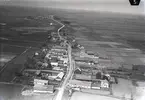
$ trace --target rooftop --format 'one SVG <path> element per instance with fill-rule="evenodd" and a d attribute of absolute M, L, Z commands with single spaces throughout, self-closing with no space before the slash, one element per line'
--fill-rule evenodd
<path fill-rule="evenodd" d="M 91 80 L 91 75 L 78 74 L 76 74 L 74 75 L 75 79 L 82 80 Z"/>
<path fill-rule="evenodd" d="M 69 84 L 74 85 L 83 86 L 90 87 L 91 86 L 91 82 L 83 81 L 75 80 L 71 80 L 70 79 Z"/>

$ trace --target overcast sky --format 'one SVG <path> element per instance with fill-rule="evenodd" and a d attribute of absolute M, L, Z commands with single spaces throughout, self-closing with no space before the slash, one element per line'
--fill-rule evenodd
<path fill-rule="evenodd" d="M 127 0 L 0 0 L 0 1 L 4 1 L 0 3 L 0 4 L 5 5 L 14 5 L 27 6 L 44 7 L 63 8 L 61 9 L 73 9 L 77 10 L 78 9 L 85 10 L 102 11 L 116 12 L 123 13 L 141 14 L 144 14 L 145 16 L 145 7 L 144 2 L 145 0 L 141 0 L 141 1 L 140 5 L 136 7 L 130 6 L 129 1 Z"/>

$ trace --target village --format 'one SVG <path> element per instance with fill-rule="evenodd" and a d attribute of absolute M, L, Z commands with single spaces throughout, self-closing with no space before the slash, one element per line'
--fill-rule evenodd
<path fill-rule="evenodd" d="M 49 32 L 47 27 L 22 27 L 10 28 L 13 30 L 24 31 L 24 33 L 21 32 L 21 36 L 27 35 L 31 34 L 32 31 L 36 32 L 43 32 L 43 31 L 47 32 L 47 40 L 44 40 L 45 42 L 31 54 L 28 54 L 24 62 L 26 62 L 20 67 L 22 67 L 21 71 L 15 71 L 13 78 L 11 82 L 13 84 L 23 85 L 25 87 L 21 91 L 21 95 L 25 96 L 40 95 L 44 94 L 45 95 L 52 95 L 57 98 L 59 97 L 59 93 L 64 93 L 60 90 L 63 88 L 67 96 L 62 96 L 62 98 L 67 98 L 65 97 L 71 98 L 73 94 L 78 92 L 81 93 L 87 93 L 91 94 L 107 96 L 120 99 L 127 100 L 134 98 L 133 95 L 134 88 L 140 88 L 140 86 L 145 79 L 144 75 L 145 68 L 143 64 L 139 62 L 139 60 L 134 57 L 142 56 L 142 53 L 137 49 L 126 47 L 120 43 L 114 42 L 94 41 L 82 40 L 75 35 L 69 30 L 70 26 L 68 25 L 69 21 L 61 21 L 64 25 L 62 25 L 62 30 L 60 26 L 59 32 L 53 31 L 54 27 L 59 27 L 53 22 L 57 22 L 53 17 L 53 15 L 49 15 L 52 20 L 48 22 L 48 23 L 51 28 Z M 46 19 L 48 18 L 42 16 L 34 17 L 29 16 L 24 19 L 29 20 L 33 19 L 37 20 Z M 126 54 L 131 54 L 131 58 L 124 56 Z M 2 40 L 6 40 L 8 38 L 2 38 Z M 128 60 L 125 61 L 124 59 L 130 59 L 130 61 Z M 71 51 L 69 50 L 69 46 L 71 47 Z M 67 73 L 71 72 L 70 75 Z M 117 56 L 117 52 L 119 52 Z M 69 60 L 70 54 L 71 56 Z M 62 87 L 66 86 L 66 88 Z M 122 91 L 119 90 L 122 89 Z M 9 77 L 11 76 L 6 76 Z"/>
<path fill-rule="evenodd" d="M 23 89 L 21 94 L 27 96 L 25 95 L 44 94 L 57 94 L 59 90 L 59 88 L 63 83 L 66 77 L 66 74 L 68 70 L 69 65 L 68 52 L 68 47 L 67 43 L 69 42 L 71 44 L 72 52 L 73 67 L 74 67 L 72 72 L 73 72 L 67 84 L 67 89 L 69 93 L 69 97 L 71 97 L 73 93 L 78 91 L 80 92 L 93 94 L 110 96 L 115 97 L 131 99 L 132 98 L 132 94 L 130 93 L 126 93 L 126 95 L 122 96 L 123 93 L 119 92 L 120 93 L 117 92 L 119 88 L 118 86 L 122 86 L 124 81 L 128 83 L 129 81 L 126 80 L 132 80 L 136 85 L 138 80 L 140 81 L 144 80 L 144 72 L 140 73 L 142 71 L 144 71 L 143 66 L 135 65 L 123 65 L 119 67 L 118 66 L 109 64 L 109 58 L 101 55 L 97 53 L 90 50 L 86 50 L 82 45 L 78 44 L 74 37 L 68 34 L 67 35 L 67 30 L 66 28 L 62 30 L 61 29 L 60 35 L 65 39 L 61 40 L 59 36 L 56 32 L 51 32 L 48 36 L 48 41 L 54 42 L 53 43 L 53 45 L 47 44 L 47 42 L 37 51 L 32 55 L 28 56 L 25 64 L 23 65 L 25 66 L 21 73 L 16 73 L 16 77 L 12 80 L 13 83 L 22 84 L 26 85 L 27 86 Z M 140 77 L 140 79 L 135 77 Z M 104 64 L 107 64 L 108 62 L 107 66 Z"/>

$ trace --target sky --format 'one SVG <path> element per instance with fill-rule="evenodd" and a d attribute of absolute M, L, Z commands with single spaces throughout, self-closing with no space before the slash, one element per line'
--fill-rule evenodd
<path fill-rule="evenodd" d="M 0 4 L 3 5 L 13 5 L 26 6 L 43 7 L 53 8 L 70 9 L 80 10 L 95 11 L 99 11 L 103 12 L 104 11 L 113 12 L 124 13 L 137 14 L 141 14 L 145 15 L 145 0 L 141 0 L 141 1 L 140 5 L 135 7 L 130 5 L 128 0 L 0 0 Z"/>

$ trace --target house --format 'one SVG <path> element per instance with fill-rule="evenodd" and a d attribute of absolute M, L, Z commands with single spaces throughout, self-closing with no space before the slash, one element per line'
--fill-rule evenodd
<path fill-rule="evenodd" d="M 59 63 L 58 66 L 63 67 L 65 67 L 66 69 L 67 65 L 68 64 Z"/>
<path fill-rule="evenodd" d="M 101 72 L 97 72 L 96 75 L 96 79 L 103 79 L 103 73 Z"/>
<path fill-rule="evenodd" d="M 51 80 L 54 80 L 61 81 L 64 76 L 64 72 L 61 72 L 56 75 L 54 76 L 49 76 L 47 77 Z"/>
<path fill-rule="evenodd" d="M 58 66 L 62 66 L 66 67 L 68 63 L 69 62 L 64 62 L 63 60 L 59 60 L 58 62 Z"/>
<path fill-rule="evenodd" d="M 60 58 L 61 61 L 63 61 L 63 63 L 68 63 L 68 58 Z"/>
<path fill-rule="evenodd" d="M 96 82 L 92 82 L 91 87 L 93 89 L 101 89 L 101 81 L 94 81 Z"/>
<path fill-rule="evenodd" d="M 95 54 L 91 51 L 89 51 L 81 50 L 80 55 L 82 57 L 86 57 L 98 60 L 99 56 L 96 54 Z"/>
<path fill-rule="evenodd" d="M 109 82 L 106 80 L 97 80 L 93 82 L 92 81 L 91 88 L 94 89 L 108 89 L 109 87 Z"/>
<path fill-rule="evenodd" d="M 51 54 L 50 57 L 50 59 L 59 57 L 55 54 Z"/>
<path fill-rule="evenodd" d="M 89 55 L 94 55 L 94 52 L 90 51 L 87 51 L 85 52 Z"/>
<path fill-rule="evenodd" d="M 83 59 L 85 58 L 75 57 L 75 61 L 78 63 L 88 63 L 88 60 Z"/>
<path fill-rule="evenodd" d="M 58 62 L 54 61 L 51 61 L 50 65 L 51 64 L 53 66 L 58 66 Z"/>
<path fill-rule="evenodd" d="M 67 51 L 67 47 L 64 47 L 59 45 L 55 45 L 54 47 L 53 45 L 53 48 L 62 49 L 66 49 Z"/>
<path fill-rule="evenodd" d="M 63 64 L 63 62 L 64 61 L 60 60 L 59 59 L 58 64 Z"/>
<path fill-rule="evenodd" d="M 59 57 L 61 58 L 59 59 L 68 59 L 68 55 L 63 55 Z"/>
<path fill-rule="evenodd" d="M 96 62 L 92 59 L 85 57 L 75 57 L 75 61 L 78 63 L 83 64 L 94 65 Z M 97 60 L 97 62 L 98 62 L 98 61 Z"/>
<path fill-rule="evenodd" d="M 76 80 L 91 80 L 91 75 L 78 74 L 75 74 L 74 77 Z"/>
<path fill-rule="evenodd" d="M 48 80 L 44 80 L 35 78 L 34 81 L 34 86 L 37 85 L 47 85 L 48 84 Z"/>
<path fill-rule="evenodd" d="M 60 61 L 60 57 L 61 59 L 63 55 L 57 55 L 57 57 Z"/>
<path fill-rule="evenodd" d="M 101 88 L 107 88 L 108 90 L 109 86 L 109 82 L 106 80 L 101 80 Z"/>
<path fill-rule="evenodd" d="M 53 85 L 58 86 L 60 83 L 60 81 L 53 80 L 49 80 L 48 83 L 49 85 Z"/>
<path fill-rule="evenodd" d="M 59 67 L 53 67 L 53 70 L 63 71 L 63 69 Z"/>
<path fill-rule="evenodd" d="M 68 61 L 68 56 L 66 55 L 62 55 L 64 56 L 58 56 L 58 59 L 61 60 L 62 60 L 67 63 Z"/>
<path fill-rule="evenodd" d="M 73 88 L 88 88 L 86 89 L 91 88 L 91 82 L 84 81 L 76 80 L 70 80 L 68 84 L 68 86 L 72 87 Z"/>
<path fill-rule="evenodd" d="M 65 69 L 68 67 L 63 65 L 65 64 L 58 64 L 58 67 Z"/>
<path fill-rule="evenodd" d="M 62 51 L 57 51 L 59 50 L 55 51 L 59 54 L 61 54 L 66 55 L 67 53 L 67 51 L 66 50 Z"/>
<path fill-rule="evenodd" d="M 50 59 L 50 54 L 48 52 L 45 57 L 46 59 Z"/>
<path fill-rule="evenodd" d="M 98 57 L 100 56 L 92 51 L 86 51 L 87 54 L 91 56 Z"/>
<path fill-rule="evenodd" d="M 51 50 L 47 53 L 52 54 L 56 54 L 58 53 L 54 50 Z"/>
<path fill-rule="evenodd" d="M 76 70 L 75 68 L 74 74 L 81 74 L 82 72 L 83 71 L 79 68 L 77 68 Z"/>
<path fill-rule="evenodd" d="M 66 54 L 66 53 L 61 52 L 57 52 L 58 57 L 59 56 L 62 56 Z"/>
<path fill-rule="evenodd" d="M 47 85 L 45 86 L 34 86 L 33 88 L 33 92 L 36 93 L 54 93 L 54 85 Z"/>
<path fill-rule="evenodd" d="M 52 57 L 50 61 L 50 64 L 53 66 L 58 66 L 58 61 L 57 57 Z"/>
<path fill-rule="evenodd" d="M 51 50 L 50 53 L 55 53 L 59 55 L 66 55 L 68 53 L 65 51 L 61 51 L 55 50 Z"/>
<path fill-rule="evenodd" d="M 67 52 L 67 49 L 63 47 L 56 46 L 52 47 L 51 51 L 52 50 L 60 52 Z"/>

